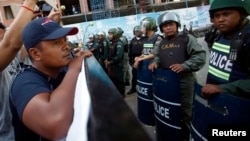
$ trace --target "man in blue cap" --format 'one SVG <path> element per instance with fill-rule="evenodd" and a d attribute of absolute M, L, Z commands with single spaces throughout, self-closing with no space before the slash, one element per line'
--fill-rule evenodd
<path fill-rule="evenodd" d="M 31 67 L 24 70 L 16 76 L 11 87 L 10 103 L 13 116 L 13 124 L 15 132 L 16 141 L 24 141 L 30 140 L 34 141 L 57 140 L 66 136 L 69 128 L 73 119 L 73 109 L 74 95 L 78 76 L 79 72 L 80 74 L 83 58 L 93 55 L 89 51 L 79 52 L 78 56 L 72 59 L 71 54 L 71 50 L 67 43 L 66 35 L 73 35 L 77 33 L 78 29 L 74 27 L 72 28 L 63 28 L 56 22 L 48 18 L 40 18 L 30 22 L 23 30 L 22 34 L 24 46 L 25 46 L 33 64 Z M 67 72 L 62 71 L 62 67 L 68 67 Z"/>

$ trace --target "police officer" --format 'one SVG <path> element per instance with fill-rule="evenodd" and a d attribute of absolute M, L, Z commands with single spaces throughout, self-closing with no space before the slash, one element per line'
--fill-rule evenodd
<path fill-rule="evenodd" d="M 93 53 L 94 57 L 98 60 L 99 59 L 98 44 L 96 37 L 96 35 L 94 34 L 89 34 L 88 36 L 88 40 L 85 46 L 85 47 Z"/>
<path fill-rule="evenodd" d="M 123 67 L 124 79 L 125 85 L 129 86 L 130 84 L 130 80 L 129 65 L 128 50 L 128 41 L 127 37 L 123 35 L 124 32 L 122 28 L 118 27 L 117 27 L 119 31 L 120 40 L 123 42 L 124 48 L 123 63 Z"/>
<path fill-rule="evenodd" d="M 207 79 L 207 84 L 202 88 L 202 92 L 205 97 L 210 97 L 213 95 L 223 92 L 229 93 L 236 96 L 241 96 L 249 98 L 250 90 L 250 85 L 245 85 L 250 83 L 249 75 L 250 67 L 249 69 L 250 63 L 250 48 L 249 50 L 250 44 L 249 40 L 250 26 L 249 21 L 247 17 L 250 13 L 248 10 L 249 9 L 247 1 L 236 0 L 214 0 L 214 2 L 212 3 L 209 11 L 211 20 L 216 28 L 220 33 L 217 38 L 213 44 L 211 51 L 211 55 L 209 63 L 209 67 Z M 226 75 L 220 75 L 224 73 Z"/>
<path fill-rule="evenodd" d="M 91 50 L 93 48 L 94 44 L 94 35 L 93 34 L 89 34 L 88 36 L 88 40 L 85 46 L 86 46 L 87 49 Z"/>
<path fill-rule="evenodd" d="M 128 53 L 129 61 L 130 66 L 131 64 L 132 70 L 132 80 L 131 89 L 126 93 L 128 94 L 132 94 L 136 92 L 137 76 L 137 70 L 133 67 L 132 67 L 134 63 L 134 59 L 142 54 L 143 44 L 143 39 L 144 39 L 142 35 L 141 29 L 142 28 L 138 25 L 134 27 L 133 32 L 134 36 L 131 41 L 129 45 Z"/>
<path fill-rule="evenodd" d="M 88 36 L 88 40 L 86 44 L 85 45 L 86 49 L 90 50 L 93 54 L 94 53 L 97 51 L 95 45 L 96 47 L 96 43 L 95 36 L 94 34 L 89 34 Z"/>
<path fill-rule="evenodd" d="M 159 16 L 158 21 L 159 26 L 162 33 L 164 33 L 165 38 L 161 42 L 159 46 L 155 49 L 153 54 L 155 55 L 154 61 L 148 66 L 151 71 L 158 67 L 165 69 L 169 69 L 179 74 L 180 81 L 181 115 L 181 131 L 182 137 L 181 135 L 182 140 L 189 140 L 191 119 L 193 99 L 193 94 L 195 78 L 193 72 L 197 71 L 202 68 L 205 63 L 205 59 L 206 53 L 198 43 L 196 39 L 192 35 L 185 33 L 187 32 L 181 33 L 178 32 L 178 28 L 180 27 L 180 21 L 179 17 L 176 13 L 170 12 L 165 12 Z M 170 89 L 169 87 L 165 87 L 166 91 Z"/>
<path fill-rule="evenodd" d="M 108 39 L 106 39 L 106 35 L 104 31 L 99 31 L 97 34 L 97 39 L 98 45 L 97 49 L 98 47 L 99 56 L 98 60 L 103 69 L 106 71 L 106 68 L 104 62 L 107 58 L 108 57 L 109 43 Z"/>
<path fill-rule="evenodd" d="M 151 17 L 147 17 L 141 20 L 140 24 L 142 32 L 145 37 L 145 39 L 143 45 L 143 50 L 142 54 L 138 57 L 135 57 L 135 61 L 133 65 L 133 67 L 137 68 L 139 63 L 144 60 L 149 60 L 154 58 L 154 55 L 152 54 L 151 53 L 154 47 L 158 45 L 162 39 L 162 37 L 157 34 L 157 27 L 155 19 Z"/>
<path fill-rule="evenodd" d="M 250 76 L 250 68 L 249 70 L 250 62 L 250 23 L 246 16 L 250 15 L 248 1 L 246 0 L 215 0 L 211 3 L 209 11 L 210 18 L 215 28 L 219 31 L 217 36 L 208 39 L 215 39 L 211 44 L 210 56 L 208 64 L 208 72 L 206 84 L 198 89 L 196 91 L 192 119 L 193 117 L 192 124 L 193 126 L 199 134 L 198 136 L 192 131 L 192 138 L 200 139 L 201 137 L 205 139 L 210 136 L 209 131 L 209 127 L 217 128 L 217 127 L 231 130 L 237 130 L 236 126 L 241 128 L 244 132 L 244 126 L 248 128 L 250 124 L 248 110 L 250 103 Z M 203 103 L 204 99 L 201 98 L 207 98 L 208 102 Z M 241 138 L 244 140 L 248 140 L 248 138 Z M 209 104 L 213 106 L 205 106 Z M 201 111 L 205 113 L 200 114 Z M 201 127 L 197 126 L 201 124 Z"/>
<path fill-rule="evenodd" d="M 105 67 L 107 68 L 107 72 L 110 78 L 122 96 L 125 97 L 125 89 L 123 71 L 123 66 L 122 62 L 123 58 L 124 50 L 123 44 L 121 40 L 119 40 L 120 36 L 119 37 L 119 32 L 117 28 L 110 28 L 108 31 L 108 36 L 111 43 L 110 44 L 109 48 L 108 57 L 105 61 Z"/>
<path fill-rule="evenodd" d="M 152 73 L 148 68 L 148 66 L 152 60 L 154 56 L 154 55 L 150 53 L 152 52 L 153 48 L 159 45 L 159 44 L 162 39 L 162 37 L 157 34 L 157 28 L 156 21 L 154 18 L 150 17 L 145 17 L 145 18 L 141 20 L 140 25 L 142 33 L 145 35 L 145 39 L 143 41 L 143 48 L 142 53 L 140 56 L 136 57 L 135 58 L 133 66 L 137 71 L 137 82 L 138 87 L 137 91 L 138 103 L 138 117 L 141 122 L 147 125 L 155 126 L 154 106 L 152 88 L 152 81 L 153 81 L 152 77 Z"/>

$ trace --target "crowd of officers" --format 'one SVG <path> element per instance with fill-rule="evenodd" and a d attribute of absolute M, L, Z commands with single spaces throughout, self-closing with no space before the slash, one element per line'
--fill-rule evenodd
<path fill-rule="evenodd" d="M 205 63 L 206 54 L 204 49 L 200 46 L 194 36 L 187 33 L 189 32 L 178 31 L 181 27 L 180 20 L 178 14 L 170 12 L 165 12 L 157 19 L 160 30 L 163 35 L 157 33 L 158 29 L 157 22 L 153 17 L 146 17 L 140 21 L 140 24 L 134 27 L 133 32 L 134 36 L 129 43 L 127 39 L 123 34 L 123 30 L 119 27 L 110 28 L 108 31 L 108 35 L 106 36 L 105 32 L 101 31 L 94 35 L 89 35 L 89 39 L 86 45 L 86 48 L 93 52 L 94 55 L 119 91 L 122 96 L 125 97 L 125 86 L 128 85 L 130 80 L 128 70 L 129 64 L 132 68 L 132 81 L 131 88 L 127 93 L 128 95 L 136 92 L 138 68 L 142 67 L 141 62 L 147 62 L 149 63 L 147 71 L 154 71 L 154 69 L 158 67 L 157 64 L 166 69 L 170 69 L 181 74 L 183 83 L 181 87 L 186 98 L 183 99 L 182 103 L 185 107 L 182 111 L 183 126 L 182 128 L 187 130 L 182 135 L 185 139 L 189 139 L 189 133 L 191 117 L 192 101 L 194 81 L 195 81 L 193 73 L 203 67 Z M 172 48 L 167 45 L 178 45 L 178 47 L 174 47 L 170 50 L 166 50 L 158 47 L 163 46 L 167 48 Z M 167 55 L 171 52 L 172 56 Z"/>
<path fill-rule="evenodd" d="M 136 77 L 137 73 L 133 68 L 132 75 L 130 77 L 129 65 L 133 65 L 135 57 L 141 55 L 143 47 L 143 38 L 140 26 L 139 25 L 134 27 L 133 31 L 134 35 L 133 39 L 129 42 L 126 36 L 123 35 L 124 32 L 122 28 L 118 27 L 110 28 L 107 34 L 103 31 L 100 31 L 95 34 L 88 34 L 88 40 L 84 47 L 92 52 L 94 56 L 98 61 L 104 70 L 110 78 L 122 96 L 125 97 L 125 86 L 132 85 L 131 89 L 126 94 L 132 94 L 136 92 L 136 81 L 137 81 Z M 132 76 L 132 84 L 129 82 Z"/>
<path fill-rule="evenodd" d="M 144 45 L 148 44 L 149 39 L 152 38 L 152 41 L 157 44 L 162 40 L 163 36 L 156 33 L 158 29 L 157 24 L 155 19 L 151 17 L 147 17 L 142 19 L 139 25 L 134 26 L 132 33 L 133 32 L 134 37 L 129 41 L 127 37 L 123 35 L 124 31 L 121 27 L 114 27 L 109 29 L 107 33 L 100 31 L 95 34 L 89 34 L 87 43 L 85 43 L 84 47 L 92 52 L 94 56 L 98 61 L 104 70 L 108 75 L 119 91 L 124 98 L 125 96 L 125 86 L 129 86 L 131 83 L 131 88 L 127 93 L 128 95 L 132 94 L 136 92 L 137 76 L 137 66 L 140 61 L 154 58 L 148 54 L 151 54 L 152 48 L 147 49 L 143 51 Z M 174 21 L 180 25 L 180 21 L 174 17 L 170 17 L 170 21 Z M 129 72 L 129 65 L 132 69 L 132 77 Z M 167 21 L 158 21 L 159 25 Z M 149 55 L 148 57 L 139 57 L 144 55 Z M 153 40 L 158 40 L 154 42 Z M 180 29 L 180 26 L 177 27 Z"/>

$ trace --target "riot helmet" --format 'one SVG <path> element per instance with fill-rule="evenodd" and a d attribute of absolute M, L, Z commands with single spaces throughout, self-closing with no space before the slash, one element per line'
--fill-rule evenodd
<path fill-rule="evenodd" d="M 151 17 L 147 17 L 143 19 L 142 19 L 140 23 L 141 28 L 145 28 L 147 32 L 148 31 L 155 31 L 156 32 L 157 31 L 157 27 L 155 19 Z"/>
<path fill-rule="evenodd" d="M 118 28 L 110 28 L 108 31 L 108 33 L 113 35 L 113 38 L 118 39 L 120 37 Z"/>
<path fill-rule="evenodd" d="M 179 27 L 181 26 L 180 21 L 179 15 L 173 12 L 165 12 L 163 13 L 159 16 L 157 20 L 160 28 L 160 31 L 163 32 L 162 30 L 162 26 L 166 24 L 167 23 L 174 22 L 178 25 L 176 26 Z"/>
<path fill-rule="evenodd" d="M 100 31 L 98 32 L 97 33 L 97 38 L 99 41 L 104 39 L 105 37 L 106 39 L 106 33 L 104 31 Z"/>
<path fill-rule="evenodd" d="M 138 25 L 134 27 L 133 30 L 134 36 L 136 31 L 141 31 L 141 29 L 140 25 Z"/>
<path fill-rule="evenodd" d="M 121 27 L 117 27 L 118 31 L 118 34 L 121 36 L 124 32 L 122 28 Z"/>
<path fill-rule="evenodd" d="M 249 2 L 246 1 L 248 0 L 214 0 L 211 5 L 209 10 L 210 16 L 213 20 L 214 16 L 214 12 L 221 9 L 228 9 L 226 8 L 238 9 L 240 13 L 244 14 L 246 16 L 250 14 L 250 11 L 248 9 Z"/>

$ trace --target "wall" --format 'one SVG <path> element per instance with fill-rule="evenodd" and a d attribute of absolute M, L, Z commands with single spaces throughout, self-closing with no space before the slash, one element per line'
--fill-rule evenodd
<path fill-rule="evenodd" d="M 79 28 L 79 32 L 78 35 L 68 37 L 70 41 L 74 42 L 78 42 L 82 41 L 83 38 L 85 43 L 87 40 L 88 34 L 95 34 L 99 31 L 103 31 L 107 33 L 108 30 L 113 27 L 121 27 L 124 31 L 124 35 L 129 39 L 133 38 L 133 30 L 134 26 L 138 25 L 141 19 L 145 18 L 146 17 L 152 17 L 157 20 L 158 16 L 163 12 L 166 12 L 165 11 L 159 12 L 158 12 L 142 14 L 120 17 L 109 19 L 99 20 L 91 22 L 86 22 L 74 24 L 66 25 L 65 27 L 71 26 L 75 26 Z M 194 29 L 207 27 L 211 25 L 208 11 L 209 7 L 210 6 L 201 6 L 199 7 L 195 7 L 185 8 L 173 10 L 168 10 L 170 11 L 178 13 L 181 18 L 181 23 L 182 27 L 178 30 L 182 30 L 183 26 L 184 24 L 185 26 L 186 24 L 187 30 L 192 23 L 193 30 Z M 93 26 L 89 26 L 92 25 L 93 23 Z M 159 30 L 158 33 L 160 33 Z"/>

